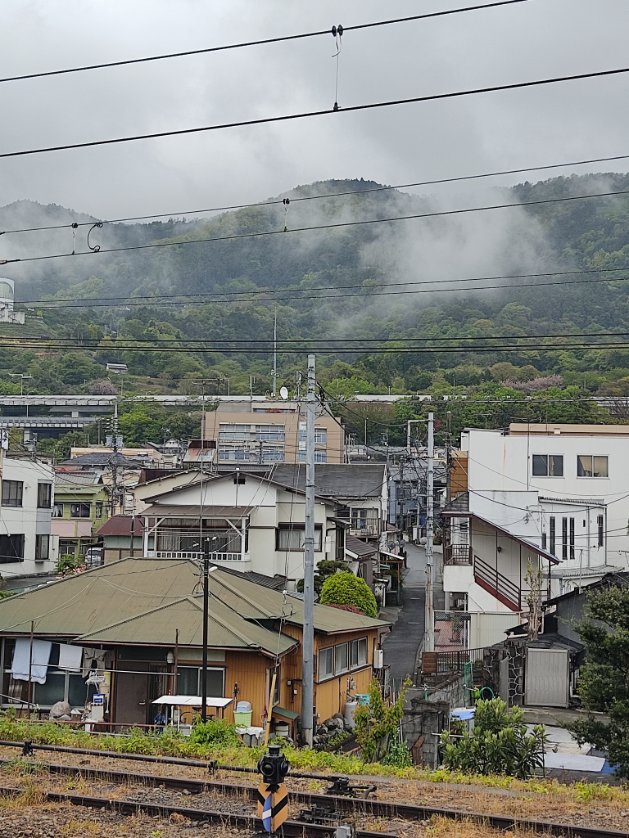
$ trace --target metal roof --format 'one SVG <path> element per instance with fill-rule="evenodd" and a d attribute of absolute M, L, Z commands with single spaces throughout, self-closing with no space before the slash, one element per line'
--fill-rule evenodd
<path fill-rule="evenodd" d="M 79 636 L 77 642 L 127 645 L 131 642 L 136 645 L 174 646 L 177 640 L 179 645 L 197 647 L 203 646 L 203 601 L 201 596 L 189 596 L 139 615 L 107 626 L 97 631 Z M 245 619 L 215 598 L 211 596 L 208 626 L 209 649 L 259 649 L 270 654 L 284 654 L 297 645 L 297 641 Z"/>
<path fill-rule="evenodd" d="M 370 544 L 352 535 L 347 535 L 345 544 L 346 552 L 357 557 L 359 559 L 369 559 L 378 553 L 378 545 Z"/>
<path fill-rule="evenodd" d="M 198 519 L 202 517 L 207 518 L 223 519 L 248 517 L 251 511 L 250 507 L 215 506 L 195 504 L 185 505 L 162 504 L 154 503 L 141 513 L 143 517 L 152 518 L 189 518 Z"/>
<path fill-rule="evenodd" d="M 60 637 L 94 636 L 106 629 L 121 639 L 124 632 L 130 645 L 140 642 L 139 636 L 149 637 L 148 642 L 157 642 L 164 617 L 166 607 L 192 597 L 199 584 L 199 566 L 194 561 L 144 558 L 125 558 L 0 601 L 0 632 L 11 635 L 25 635 L 30 633 L 32 620 L 37 637 L 49 636 Z M 286 623 L 303 626 L 303 602 L 261 585 L 213 565 L 210 576 L 210 615 L 221 623 L 227 613 L 247 621 L 275 621 L 283 616 Z M 315 605 L 315 630 L 325 633 L 345 632 L 384 627 L 389 623 L 322 605 Z M 147 625 L 151 626 L 153 636 L 138 634 Z M 139 617 L 146 617 L 146 622 L 130 624 Z M 181 613 L 195 614 L 186 606 Z M 160 616 L 149 617 L 149 612 L 158 612 Z"/>
<path fill-rule="evenodd" d="M 133 526 L 133 534 L 136 536 L 142 535 L 144 530 L 143 518 L 140 516 L 114 515 L 103 524 L 96 533 L 100 536 L 131 536 L 131 530 Z"/>
<path fill-rule="evenodd" d="M 382 488 L 386 480 L 386 464 L 317 464 L 315 468 L 315 488 L 318 495 L 331 498 L 363 498 L 370 497 L 379 498 L 382 494 Z M 304 465 L 280 463 L 273 468 L 272 481 L 288 487 L 305 490 L 305 469 Z"/>

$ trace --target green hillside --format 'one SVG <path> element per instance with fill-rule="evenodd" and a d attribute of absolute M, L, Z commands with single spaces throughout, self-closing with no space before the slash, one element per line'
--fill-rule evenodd
<path fill-rule="evenodd" d="M 28 309 L 25 327 L 2 327 L 2 335 L 20 336 L 29 347 L 0 348 L 0 376 L 15 370 L 33 375 L 32 387 L 42 391 L 89 391 L 104 374 L 106 361 L 126 362 L 130 371 L 124 387 L 130 391 L 184 392 L 198 375 L 222 379 L 222 392 L 248 392 L 252 374 L 257 392 L 270 389 L 270 345 L 276 306 L 280 344 L 279 378 L 291 387 L 305 364 L 304 340 L 317 339 L 318 376 L 328 393 L 383 392 L 492 392 L 505 384 L 515 393 L 536 393 L 552 387 L 577 387 L 589 394 L 628 394 L 629 358 L 623 339 L 596 338 L 596 333 L 629 333 L 629 314 L 626 282 L 629 277 L 629 195 L 558 201 L 576 196 L 629 190 L 629 175 L 609 174 L 562 178 L 444 198 L 435 193 L 407 194 L 366 181 L 328 181 L 298 188 L 270 203 L 186 222 L 175 220 L 107 225 L 92 231 L 90 243 L 109 248 L 175 245 L 4 265 L 1 272 L 16 281 L 16 296 Z M 3 259 L 85 250 L 86 226 L 2 236 Z M 21 202 L 0 209 L 0 230 L 92 220 L 64 208 Z M 359 222 L 516 202 L 525 206 L 365 224 Z M 64 349 L 40 343 L 41 335 L 64 340 Z M 188 348 L 184 341 L 202 341 L 210 353 Z M 366 341 L 386 341 L 387 352 L 376 352 Z M 58 309 L 45 308 L 43 300 L 58 299 Z M 128 344 L 138 340 L 151 342 L 135 350 Z M 525 335 L 555 336 L 525 342 Z M 289 353 L 280 341 L 296 340 Z M 493 335 L 506 338 L 497 347 Z"/>

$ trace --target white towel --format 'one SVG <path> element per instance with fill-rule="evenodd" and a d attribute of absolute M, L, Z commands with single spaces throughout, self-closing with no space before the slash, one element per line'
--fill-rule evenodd
<path fill-rule="evenodd" d="M 60 644 L 58 668 L 75 672 L 80 672 L 83 652 L 83 647 L 79 646 L 74 646 L 66 644 Z"/>
<path fill-rule="evenodd" d="M 30 638 L 16 638 L 11 674 L 14 679 L 28 681 L 30 671 L 30 681 L 42 684 L 46 683 L 47 671 L 52 645 L 50 641 L 34 639 L 32 643 L 32 657 L 29 667 L 30 647 Z"/>

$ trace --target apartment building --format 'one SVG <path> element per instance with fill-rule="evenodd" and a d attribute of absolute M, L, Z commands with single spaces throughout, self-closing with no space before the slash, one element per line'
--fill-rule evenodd
<path fill-rule="evenodd" d="M 262 403 L 246 399 L 241 402 L 220 403 L 215 411 L 204 413 L 204 439 L 216 441 L 217 463 L 234 464 L 305 463 L 306 449 L 306 418 L 303 403 L 284 401 L 267 401 Z M 320 463 L 344 463 L 344 431 L 339 420 L 332 417 L 319 407 L 315 423 L 315 462 Z"/>
<path fill-rule="evenodd" d="M 467 610 L 501 610 L 504 605 L 515 611 L 525 610 L 530 585 L 526 578 L 530 563 L 544 571 L 543 597 L 554 597 L 602 578 L 608 572 L 626 569 L 629 552 L 629 489 L 626 475 L 629 462 L 629 426 L 512 423 L 506 431 L 468 429 L 462 433 L 460 454 L 455 458 L 450 481 L 452 502 L 444 515 L 449 524 L 444 552 L 444 588 L 452 600 L 461 601 Z"/>
<path fill-rule="evenodd" d="M 38 460 L 16 458 L 3 456 L 1 462 L 2 477 L 0 519 L 1 526 L 0 539 L 0 575 L 7 578 L 48 572 L 55 567 L 56 555 L 51 538 L 51 517 L 53 502 L 54 472 L 50 466 Z"/>

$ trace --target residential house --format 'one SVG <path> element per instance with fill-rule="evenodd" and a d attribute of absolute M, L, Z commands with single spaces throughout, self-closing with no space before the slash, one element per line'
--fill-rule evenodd
<path fill-rule="evenodd" d="M 0 519 L 2 530 L 0 534 L 0 573 L 1 577 L 22 576 L 48 573 L 56 565 L 56 553 L 51 538 L 51 516 L 54 494 L 54 473 L 52 467 L 41 461 L 29 458 L 7 457 L 2 451 L 0 463 L 2 481 Z"/>
<path fill-rule="evenodd" d="M 234 570 L 258 572 L 269 576 L 280 574 L 286 577 L 291 588 L 303 575 L 303 557 L 305 514 L 305 496 L 303 492 L 262 476 L 237 471 L 232 473 L 209 477 L 196 472 L 177 475 L 138 487 L 141 495 L 144 545 L 144 555 L 159 558 L 201 557 L 205 549 L 209 549 L 213 561 Z M 315 564 L 324 559 L 342 558 L 344 549 L 344 525 L 336 516 L 336 503 L 317 496 L 315 508 Z"/>
<path fill-rule="evenodd" d="M 218 463 L 238 464 L 305 463 L 306 445 L 306 422 L 303 404 L 291 401 L 270 401 L 258 402 L 243 397 L 242 401 L 219 402 L 215 411 L 204 413 L 204 440 L 215 442 Z M 318 405 L 315 423 L 315 463 L 344 463 L 344 431 L 339 419 L 333 417 L 322 407 Z"/>
<path fill-rule="evenodd" d="M 95 543 L 97 531 L 107 519 L 109 512 L 109 494 L 100 476 L 94 472 L 82 471 L 68 467 L 58 467 L 55 472 L 54 504 L 52 513 L 51 534 L 56 541 L 58 555 L 71 555 L 77 557 L 84 555 L 86 549 Z"/>
<path fill-rule="evenodd" d="M 387 466 L 383 462 L 369 464 L 328 464 L 315 466 L 315 484 L 317 494 L 336 503 L 338 516 L 348 523 L 348 534 L 364 540 L 374 541 L 386 550 L 388 511 L 388 485 Z M 278 464 L 272 471 L 273 480 L 292 488 L 305 489 L 305 468 L 298 465 Z"/>
<path fill-rule="evenodd" d="M 103 554 L 103 562 L 108 563 L 130 557 L 144 556 L 144 522 L 141 516 L 114 515 L 102 524 L 98 530 L 97 535 L 102 544 Z"/>
<path fill-rule="evenodd" d="M 468 430 L 462 434 L 461 448 L 466 474 L 466 486 L 472 506 L 483 505 L 483 515 L 493 521 L 502 521 L 511 532 L 522 533 L 557 559 L 557 566 L 551 570 L 549 591 L 552 597 L 584 582 L 601 578 L 605 573 L 626 569 L 629 552 L 627 525 L 629 518 L 629 497 L 627 493 L 624 458 L 629 455 L 629 426 L 614 426 L 514 423 L 505 431 Z"/>
<path fill-rule="evenodd" d="M 108 726 L 150 724 L 155 720 L 154 700 L 162 694 L 199 696 L 202 673 L 203 608 L 197 563 L 189 559 L 131 558 L 108 564 L 0 602 L 0 627 L 3 706 L 23 707 L 30 700 L 43 713 L 57 700 L 67 700 L 74 708 L 88 706 L 94 688 L 85 683 L 90 670 L 99 674 L 99 691 L 105 695 L 105 722 Z M 303 601 L 212 564 L 209 583 L 208 660 L 208 695 L 215 700 L 226 699 L 225 719 L 231 720 L 236 699 L 252 702 L 253 725 L 261 725 L 267 716 L 272 675 L 278 676 L 270 710 L 273 720 L 293 724 L 301 708 Z M 374 654 L 388 623 L 332 607 L 316 605 L 314 613 L 315 641 L 315 715 L 320 722 L 343 710 L 348 694 L 366 693 L 373 674 Z M 38 664 L 35 674 L 28 661 L 31 635 Z"/>

